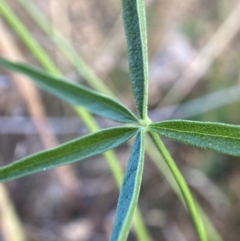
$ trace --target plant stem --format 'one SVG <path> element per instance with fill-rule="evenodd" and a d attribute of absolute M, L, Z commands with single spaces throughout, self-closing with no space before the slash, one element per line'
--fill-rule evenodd
<path fill-rule="evenodd" d="M 154 144 L 150 136 L 146 136 L 146 142 L 145 140 L 146 148 L 146 152 L 154 164 L 162 174 L 165 178 L 173 190 L 179 198 L 186 209 L 187 209 L 187 207 L 181 191 L 173 175 L 173 174 L 168 167 L 165 161 L 164 161 L 157 148 Z M 208 238 L 213 241 L 223 241 L 223 240 L 220 235 L 211 222 L 199 204 L 195 201 L 197 208 L 199 211 L 203 220 L 204 226 L 206 230 Z"/>
<path fill-rule="evenodd" d="M 193 221 L 199 240 L 200 241 L 207 241 L 207 237 L 205 231 L 203 223 L 196 205 L 188 186 L 177 166 L 164 144 L 158 135 L 158 134 L 154 133 L 150 131 L 149 133 L 152 139 L 165 161 L 173 175 L 180 189 L 188 209 Z"/>

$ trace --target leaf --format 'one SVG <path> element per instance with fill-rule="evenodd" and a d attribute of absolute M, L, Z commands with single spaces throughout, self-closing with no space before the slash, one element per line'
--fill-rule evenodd
<path fill-rule="evenodd" d="M 116 147 L 120 145 L 125 142 L 137 133 L 138 128 L 134 127 L 116 127 L 102 130 L 82 137 L 58 146 L 55 148 L 37 153 L 22 159 L 0 168 L 0 181 L 5 181 L 28 175 L 41 171 L 44 171 L 58 166 L 63 165 L 69 164 L 83 159 L 89 157 L 99 154 Z"/>
<path fill-rule="evenodd" d="M 94 91 L 86 87 L 82 86 L 78 84 L 71 83 L 65 79 L 53 76 L 42 70 L 24 64 L 11 62 L 0 57 L 0 66 L 1 66 L 9 70 L 18 72 L 26 75 L 32 79 L 38 86 L 73 105 L 81 106 L 85 108 L 89 111 L 93 113 L 118 122 L 130 123 L 134 123 L 138 121 L 134 114 L 128 109 L 124 106 L 115 100 L 100 93 Z"/>
<path fill-rule="evenodd" d="M 147 47 L 146 24 L 145 9 L 144 4 L 144 0 L 122 0 L 123 17 L 125 30 L 127 39 L 128 50 L 128 54 L 130 73 L 132 88 L 137 109 L 141 118 L 145 120 L 147 118 L 148 86 L 148 66 Z"/>
<path fill-rule="evenodd" d="M 137 205 L 142 177 L 143 170 L 144 154 L 144 130 L 139 130 L 134 142 L 129 160 L 124 178 L 119 197 L 117 207 L 116 215 L 114 224 L 111 236 L 110 241 L 125 241 L 127 237 L 130 228 L 133 215 Z"/>
<path fill-rule="evenodd" d="M 235 156 L 240 156 L 240 126 L 220 123 L 208 122 L 203 122 L 183 120 L 173 120 L 171 121 L 164 121 L 157 123 L 153 123 L 149 125 L 150 130 L 155 132 L 168 138 L 190 145 L 201 148 L 213 150 L 218 152 Z"/>

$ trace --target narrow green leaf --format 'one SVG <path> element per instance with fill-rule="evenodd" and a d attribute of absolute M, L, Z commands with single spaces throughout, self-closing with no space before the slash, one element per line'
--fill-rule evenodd
<path fill-rule="evenodd" d="M 118 201 L 116 215 L 114 224 L 111 236 L 110 241 L 125 241 L 129 232 L 133 215 L 137 205 L 142 177 L 144 157 L 144 130 L 139 130 L 134 142 L 129 160 L 123 182 L 120 192 L 119 200 Z"/>
<path fill-rule="evenodd" d="M 147 45 L 146 22 L 145 11 L 144 0 L 122 0 L 123 17 L 125 30 L 127 39 L 128 50 L 128 54 L 130 73 L 132 88 L 137 109 L 141 118 L 145 120 L 147 119 L 148 85 L 148 68 Z"/>
<path fill-rule="evenodd" d="M 181 120 L 173 120 L 171 121 L 165 121 L 157 123 L 153 123 L 148 126 L 153 131 L 168 138 L 190 145 L 201 148 L 213 150 L 218 152 L 235 156 L 240 156 L 240 125 L 232 125 L 220 123 L 208 122 L 204 122 Z"/>
<path fill-rule="evenodd" d="M 127 108 L 115 100 L 100 93 L 94 91 L 86 87 L 77 84 L 71 83 L 65 79 L 53 76 L 42 70 L 20 63 L 16 63 L 0 58 L 0 66 L 12 71 L 15 71 L 26 75 L 32 79 L 38 86 L 73 105 L 81 106 L 85 108 L 89 111 L 93 113 L 118 122 L 131 123 L 137 122 L 137 119 L 133 113 Z"/>
<path fill-rule="evenodd" d="M 66 143 L 59 146 L 55 148 L 37 153 L 22 159 L 0 168 L 0 181 L 5 181 L 28 175 L 41 171 L 44 171 L 58 166 L 72 163 L 94 155 L 99 154 L 116 147 L 120 145 L 125 142 L 137 133 L 138 128 L 132 127 L 116 127 L 102 130 L 85 136 Z"/>

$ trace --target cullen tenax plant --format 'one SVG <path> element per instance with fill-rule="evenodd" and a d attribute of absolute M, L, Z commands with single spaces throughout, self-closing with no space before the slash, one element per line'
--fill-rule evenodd
<path fill-rule="evenodd" d="M 24 74 L 32 79 L 38 86 L 47 91 L 75 106 L 80 106 L 95 114 L 117 122 L 125 123 L 126 125 L 102 130 L 79 138 L 58 146 L 55 148 L 37 153 L 0 168 L 0 182 L 11 180 L 45 170 L 79 161 L 114 148 L 120 145 L 135 136 L 135 138 L 119 196 L 114 224 L 111 235 L 110 241 L 125 241 L 128 235 L 132 219 L 138 200 L 143 170 L 144 160 L 144 138 L 146 134 L 150 135 L 155 144 L 172 173 L 179 186 L 195 227 L 199 241 L 207 241 L 205 230 L 194 200 L 185 181 L 168 151 L 161 140 L 159 134 L 166 137 L 193 146 L 218 151 L 218 152 L 235 156 L 240 156 L 240 126 L 218 123 L 202 122 L 182 120 L 168 120 L 155 123 L 152 123 L 147 114 L 148 84 L 147 43 L 146 30 L 145 9 L 143 0 L 122 0 L 123 17 L 125 30 L 127 39 L 128 53 L 131 82 L 135 102 L 138 113 L 138 117 L 118 101 L 83 86 L 71 83 L 64 79 L 53 76 L 42 70 L 24 64 L 11 62 L 0 57 L 0 66 L 12 71 Z"/>

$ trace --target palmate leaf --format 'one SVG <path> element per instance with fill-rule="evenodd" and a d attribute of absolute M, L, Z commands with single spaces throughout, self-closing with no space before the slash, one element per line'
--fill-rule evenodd
<path fill-rule="evenodd" d="M 116 215 L 114 224 L 111 236 L 110 241 L 125 241 L 129 232 L 130 227 L 132 219 L 137 203 L 139 195 L 141 182 L 142 178 L 144 157 L 144 130 L 140 130 L 136 136 L 128 163 L 127 167 L 122 186 L 120 191 L 120 195 L 118 201 Z"/>
<path fill-rule="evenodd" d="M 144 0 L 122 0 L 123 18 L 127 41 L 128 50 L 128 54 L 130 73 L 132 88 L 137 109 L 139 114 L 142 119 L 147 119 L 147 112 L 148 90 L 148 66 L 147 47 L 146 24 Z"/>
<path fill-rule="evenodd" d="M 120 145 L 125 142 L 137 133 L 138 128 L 134 127 L 116 127 L 102 130 L 82 137 L 66 143 L 49 150 L 43 151 L 32 155 L 14 162 L 13 163 L 0 168 L 0 180 L 1 182 L 13 179 L 35 173 L 41 171 L 47 170 L 58 166 L 72 163 L 94 155 L 99 154 L 116 147 Z"/>
<path fill-rule="evenodd" d="M 153 123 L 149 125 L 150 130 L 155 132 L 168 138 L 190 145 L 201 148 L 213 150 L 218 152 L 235 156 L 240 156 L 240 126 L 236 125 L 232 125 L 220 123 L 208 122 L 204 122 L 181 120 L 173 120 L 171 121 L 164 121 L 157 123 Z"/>
<path fill-rule="evenodd" d="M 15 71 L 23 74 L 31 78 L 37 85 L 43 89 L 73 105 L 80 106 L 86 108 L 90 112 L 112 120 L 118 122 L 129 123 L 133 123 L 138 121 L 134 114 L 126 107 L 121 104 L 117 101 L 100 93 L 99 93 L 81 85 L 72 83 L 62 78 L 56 77 L 42 70 L 20 63 L 16 63 L 0 58 L 0 66 L 12 71 Z"/>

